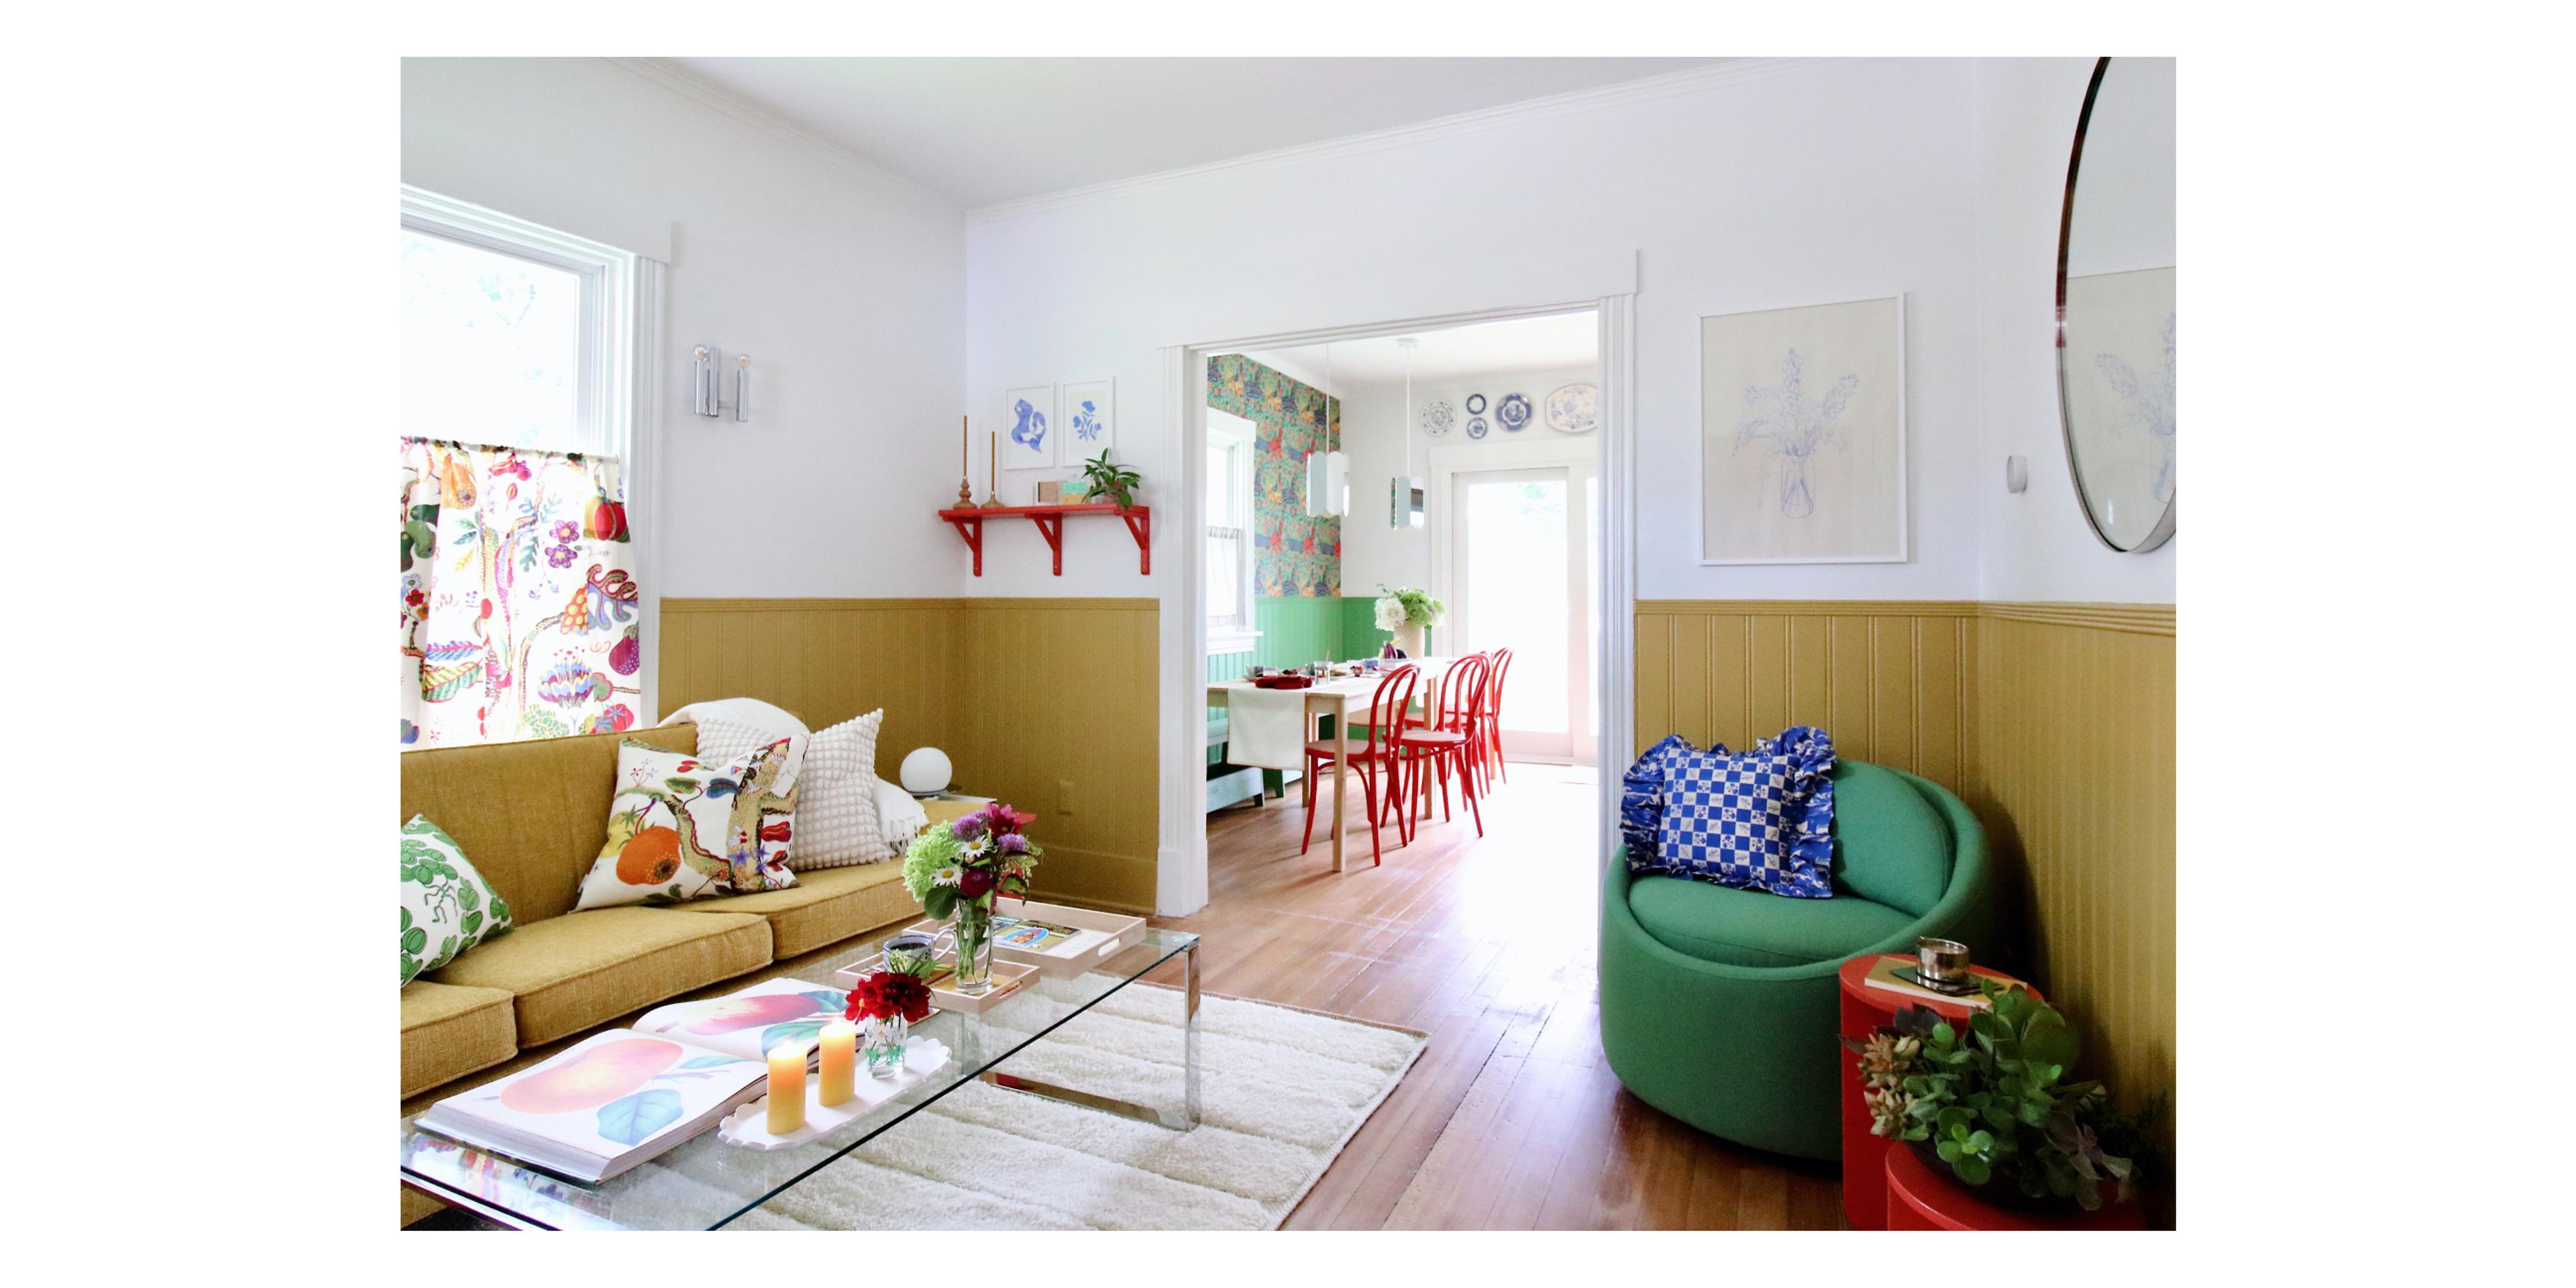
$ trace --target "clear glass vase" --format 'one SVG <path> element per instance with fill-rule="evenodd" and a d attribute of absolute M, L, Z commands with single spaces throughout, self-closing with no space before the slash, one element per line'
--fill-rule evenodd
<path fill-rule="evenodd" d="M 957 904 L 951 929 L 955 940 L 956 967 L 953 985 L 958 992 L 969 997 L 980 997 L 990 990 L 992 963 L 992 910 L 985 901 L 961 899 Z"/>
<path fill-rule="evenodd" d="M 860 1027 L 860 1054 L 869 1077 L 876 1079 L 891 1079 L 901 1070 L 905 1058 L 909 1024 L 901 1015 L 884 1018 L 871 1018 L 863 1020 Z"/>

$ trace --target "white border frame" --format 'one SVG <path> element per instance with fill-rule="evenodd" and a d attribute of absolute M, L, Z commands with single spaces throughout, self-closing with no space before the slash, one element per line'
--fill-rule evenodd
<path fill-rule="evenodd" d="M 1502 320 L 1591 311 L 1598 321 L 1597 366 L 1601 392 L 1598 462 L 1602 483 L 1602 562 L 1592 592 L 1601 597 L 1603 631 L 1594 695 L 1601 731 L 1596 760 L 1623 763 L 1633 742 L 1635 555 L 1635 293 L 1631 290 L 1548 304 L 1421 316 L 1400 321 L 1163 346 L 1162 350 L 1163 436 L 1178 454 L 1178 532 L 1203 530 L 1205 359 L 1216 354 L 1388 336 Z M 1160 616 L 1159 809 L 1156 912 L 1165 917 L 1190 916 L 1208 903 L 1204 770 L 1205 542 L 1181 539 L 1165 557 L 1180 585 Z M 1598 774 L 1596 862 L 1606 864 L 1618 843 L 1618 774 Z"/>
<path fill-rule="evenodd" d="M 1911 562 L 1909 399 L 1906 293 L 1900 291 L 1891 295 L 1776 305 L 1699 315 L 1693 331 L 1698 415 L 1694 428 L 1698 446 L 1695 486 L 1699 502 L 1695 532 L 1699 567 L 1804 565 L 1898 564 Z M 1706 558 L 1708 505 L 1706 466 L 1708 450 L 1705 323 L 1713 319 L 1795 309 L 1878 302 L 1892 299 L 1896 305 L 1896 439 L 1898 551 L 1892 556 L 1815 556 L 1784 558 L 1712 559 Z"/>
<path fill-rule="evenodd" d="M 597 299 L 584 307 L 585 345 L 597 344 L 597 361 L 583 392 L 585 415 L 595 409 L 606 429 L 607 453 L 620 463 L 633 545 L 633 575 L 639 589 L 638 610 L 643 661 L 638 673 L 638 728 L 658 722 L 660 495 L 663 396 L 661 387 L 667 265 L 655 259 L 404 183 L 400 188 L 400 225 L 573 269 L 598 279 Z"/>
<path fill-rule="evenodd" d="M 1046 452 L 1047 461 L 1001 465 L 998 461 L 998 428 L 988 428 L 988 450 L 990 457 L 988 495 L 999 498 L 998 475 L 1006 473 L 1024 473 L 1053 470 L 1062 467 L 1064 450 L 1061 409 L 1062 391 L 1060 384 L 1048 382 L 1005 386 L 999 392 L 999 401 L 1008 402 L 1013 393 L 1043 387 L 1047 390 L 1045 410 L 1049 418 L 1049 431 L 1054 437 Z M 1022 504 L 1005 500 L 1006 505 Z M 1005 407 L 1003 419 L 1009 414 Z"/>
<path fill-rule="evenodd" d="M 1108 420 L 1106 449 L 1112 452 L 1114 462 L 1117 458 L 1118 417 L 1115 376 L 1105 376 L 1091 379 L 1060 382 L 1057 387 L 1057 406 L 1059 435 L 1056 454 L 1058 467 L 1079 471 L 1088 460 L 1082 449 L 1074 446 L 1070 421 L 1070 407 L 1073 400 L 1072 390 L 1078 386 L 1100 385 L 1107 389 L 1106 412 Z"/>

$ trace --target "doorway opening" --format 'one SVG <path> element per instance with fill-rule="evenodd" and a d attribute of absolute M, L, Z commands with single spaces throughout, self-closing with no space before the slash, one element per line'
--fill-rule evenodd
<path fill-rule="evenodd" d="M 1601 746 L 1605 615 L 1603 317 L 1595 306 L 1528 315 L 1430 323 L 1286 343 L 1215 346 L 1190 352 L 1202 396 L 1194 455 L 1201 455 L 1198 591 L 1200 649 L 1193 672 L 1206 677 L 1207 789 L 1201 812 L 1306 808 L 1304 742 L 1332 727 L 1316 718 L 1296 738 L 1253 738 L 1220 691 L 1258 669 L 1325 667 L 1376 657 L 1400 638 L 1379 623 L 1378 600 L 1396 590 L 1422 591 L 1446 610 L 1424 630 L 1420 650 L 1427 673 L 1470 653 L 1490 658 L 1498 675 L 1501 759 L 1484 774 L 1489 793 L 1508 793 L 1512 764 L 1592 765 Z M 1344 854 L 1370 860 L 1368 792 L 1346 784 Z M 1232 827 L 1219 836 L 1285 837 L 1286 853 L 1253 859 L 1296 859 L 1303 829 Z M 1329 771 L 1317 773 L 1317 847 L 1323 846 L 1331 817 Z M 1386 816 L 1375 849 L 1383 855 L 1398 843 L 1398 827 Z M 1452 807 L 1450 820 L 1466 827 L 1468 812 Z"/>

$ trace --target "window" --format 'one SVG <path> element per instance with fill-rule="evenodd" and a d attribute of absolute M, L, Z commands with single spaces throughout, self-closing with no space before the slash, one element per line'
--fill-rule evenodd
<path fill-rule="evenodd" d="M 587 371 L 597 360 L 584 325 L 586 275 L 556 265 L 405 226 L 399 231 L 403 286 L 402 337 L 402 428 L 411 437 L 561 452 L 600 452 L 604 446 L 590 430 L 597 409 L 583 407 Z"/>
<path fill-rule="evenodd" d="M 402 299 L 400 437 L 401 462 L 402 744 L 452 745 L 621 730 L 654 721 L 654 597 L 645 541 L 651 519 L 633 504 L 648 494 L 634 424 L 655 390 L 662 266 L 638 254 L 405 185 L 398 238 Z"/>
<path fill-rule="evenodd" d="M 407 437 L 625 459 L 628 455 L 634 382 L 638 256 L 597 243 L 407 186 L 399 233 L 402 280 L 402 371 L 400 432 Z"/>
<path fill-rule="evenodd" d="M 1210 655 L 1250 651 L 1258 634 L 1253 628 L 1254 428 L 1248 420 L 1212 409 L 1207 412 L 1208 432 L 1206 469 L 1208 648 Z"/>

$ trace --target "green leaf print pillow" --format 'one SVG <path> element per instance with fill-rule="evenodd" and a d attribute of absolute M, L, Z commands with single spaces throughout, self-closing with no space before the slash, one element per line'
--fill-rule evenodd
<path fill-rule="evenodd" d="M 512 929 L 511 910 L 502 898 L 468 861 L 455 841 L 425 816 L 416 816 L 401 829 L 401 918 L 402 984 L 447 965 L 467 949 Z"/>

